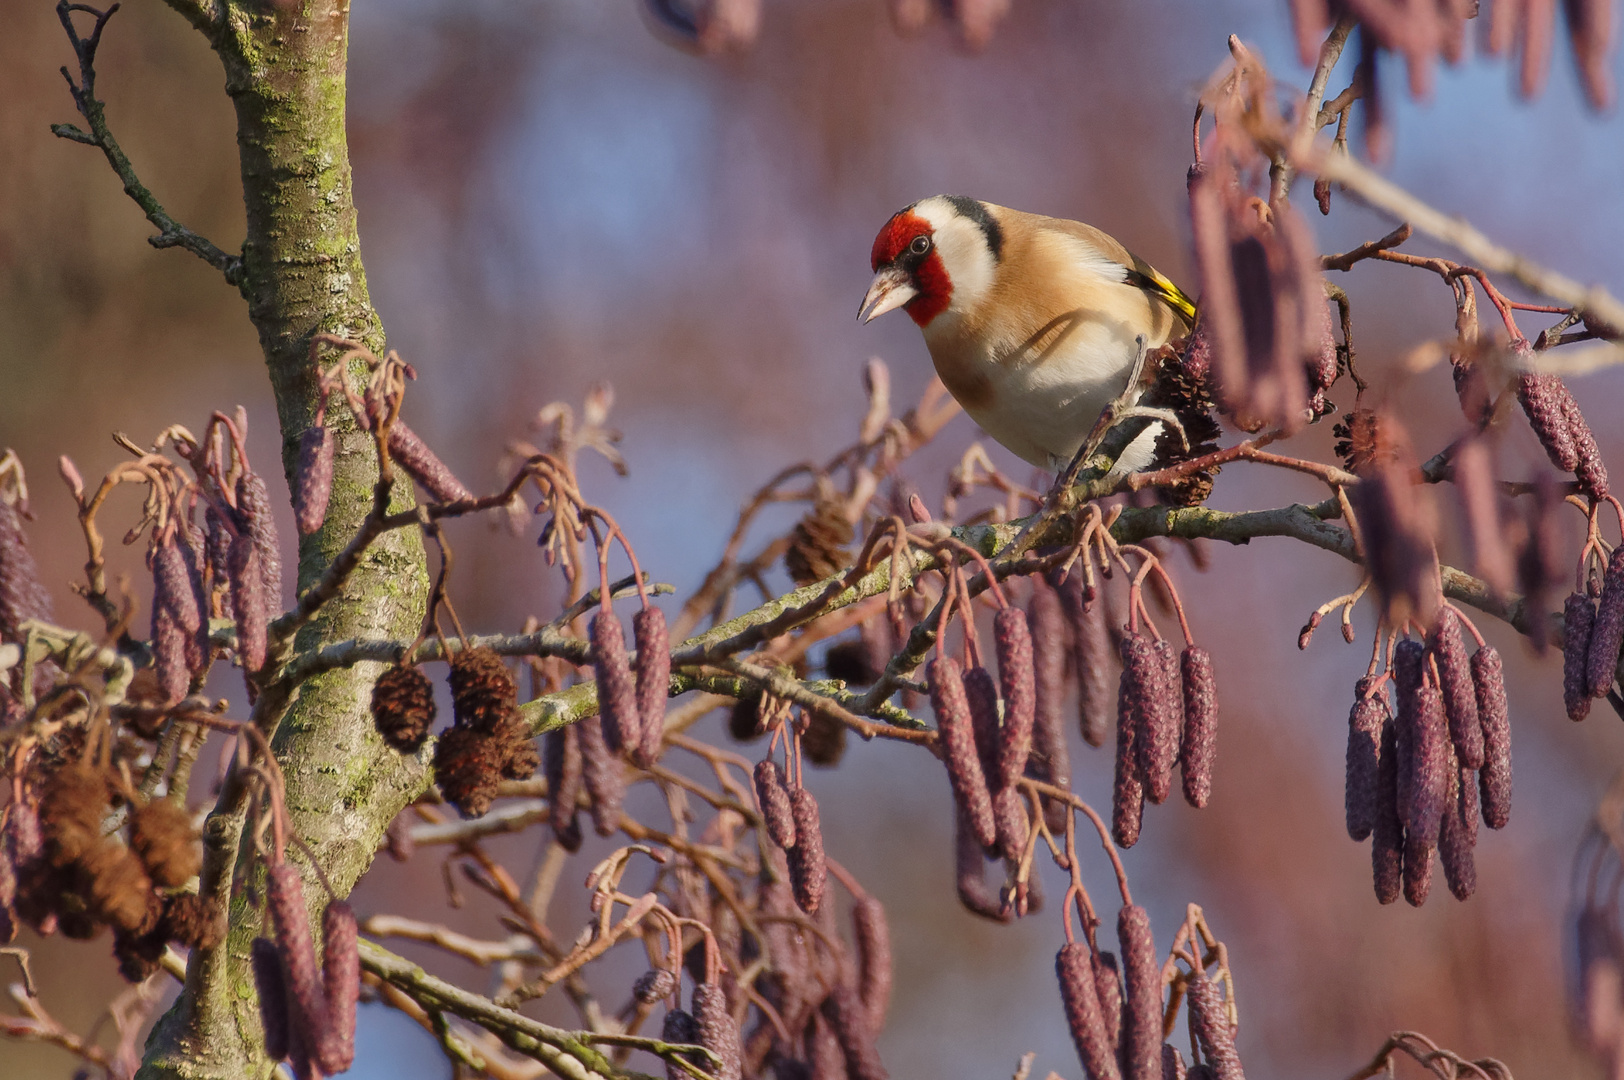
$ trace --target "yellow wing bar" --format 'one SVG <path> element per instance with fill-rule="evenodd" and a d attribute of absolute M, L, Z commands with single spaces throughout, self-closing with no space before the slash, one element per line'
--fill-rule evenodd
<path fill-rule="evenodd" d="M 1195 304 L 1170 280 L 1153 269 L 1147 267 L 1146 271 L 1130 270 L 1127 276 L 1129 282 L 1158 297 L 1176 310 L 1189 322 L 1193 324 L 1196 312 Z"/>

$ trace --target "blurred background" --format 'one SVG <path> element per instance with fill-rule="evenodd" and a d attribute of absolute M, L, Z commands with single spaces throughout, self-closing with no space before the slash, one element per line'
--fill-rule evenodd
<path fill-rule="evenodd" d="M 854 438 L 867 356 L 890 362 L 901 408 L 930 374 L 919 332 L 902 316 L 856 325 L 872 236 L 892 211 L 928 193 L 953 192 L 1097 224 L 1192 289 L 1184 183 L 1193 103 L 1237 32 L 1287 85 L 1305 85 L 1282 4 L 1263 0 L 1122 5 L 1081 0 L 1018 0 L 984 53 L 967 56 L 939 24 L 910 40 L 894 33 L 879 0 L 768 0 L 754 49 L 713 60 L 683 54 L 652 35 L 635 0 L 381 0 L 355 8 L 350 71 L 351 149 L 369 282 L 392 343 L 421 373 L 406 403 L 410 422 L 473 487 L 494 483 L 496 457 L 548 400 L 579 401 L 593 381 L 612 382 L 630 477 L 588 460 L 587 495 L 619 516 L 655 576 L 690 591 L 718 555 L 742 499 L 784 464 L 825 456 Z M 1521 1077 L 1593 1074 L 1571 1037 L 1563 997 L 1567 877 L 1584 819 L 1624 756 L 1624 729 L 1605 707 L 1576 727 L 1561 714 L 1558 659 L 1535 657 L 1500 625 L 1482 624 L 1508 658 L 1518 791 L 1509 828 L 1480 838 L 1478 895 L 1457 904 L 1439 882 L 1423 910 L 1373 901 L 1367 847 L 1348 842 L 1340 820 L 1345 717 L 1369 650 L 1369 608 L 1350 647 L 1329 627 L 1300 655 L 1295 634 L 1315 606 L 1355 584 L 1350 565 L 1281 539 L 1212 551 L 1204 575 L 1175 559 L 1196 634 L 1215 654 L 1224 718 L 1214 800 L 1206 811 L 1155 807 L 1126 866 L 1165 946 L 1188 901 L 1199 903 L 1229 947 L 1238 985 L 1241 1054 L 1252 1078 L 1347 1075 L 1395 1029 L 1416 1029 L 1469 1057 L 1499 1056 Z M 35 548 L 64 623 L 91 626 L 68 588 L 84 556 L 53 462 L 65 452 L 92 478 L 120 458 L 111 430 L 145 441 L 171 421 L 201 428 L 209 409 L 245 405 L 260 470 L 276 478 L 274 415 L 255 335 L 236 293 L 191 255 L 148 247 L 149 228 L 95 150 L 52 138 L 47 124 L 77 119 L 56 68 L 72 56 L 47 0 L 0 0 L 0 437 L 32 470 Z M 895 1077 L 1004 1077 L 1033 1050 L 1036 1075 L 1080 1076 L 1054 987 L 1055 907 L 1012 928 L 975 921 L 953 899 L 949 789 L 929 756 L 897 745 L 854 743 L 840 768 L 814 776 L 831 850 L 889 905 L 898 954 L 897 1001 L 880 1047 Z M 1624 237 L 1624 127 L 1585 110 L 1561 50 L 1550 87 L 1532 104 L 1515 99 L 1504 64 L 1478 56 L 1442 73 L 1428 102 L 1408 102 L 1392 66 L 1393 179 L 1548 265 L 1619 288 Z M 199 37 L 161 3 L 129 3 L 106 31 L 98 87 L 114 130 L 150 188 L 177 218 L 231 250 L 243 235 L 232 113 L 218 64 Z M 557 584 L 529 540 L 459 522 L 456 594 L 463 619 L 493 631 L 551 611 Z M 1450 293 L 1434 276 L 1370 262 L 1336 279 L 1352 294 L 1360 362 L 1377 376 L 1412 342 L 1452 330 Z M 45 1003 L 80 1031 L 119 985 L 105 946 L 28 939 Z M 449 918 L 459 930 L 497 936 L 488 906 L 447 912 L 433 859 L 377 866 L 356 894 L 357 909 Z M 397 1013 L 364 1008 L 356 1078 L 448 1076 L 435 1043 Z M 1394 390 L 1427 456 L 1452 437 L 1459 416 L 1445 371 L 1432 370 Z M 1298 476 L 1230 467 L 1212 503 L 1246 509 L 1318 496 Z M 1624 469 L 1623 374 L 1573 380 L 1609 461 Z M 906 470 L 933 505 L 975 427 L 962 416 Z M 1338 194 L 1330 218 L 1313 217 L 1323 251 L 1345 250 L 1391 227 Z M 0 1049 L 6 1077 L 66 1077 L 77 1064 L 60 1050 L 6 1042 Z M 1097 806 L 1109 802 L 1110 754 L 1075 744 L 1074 786 Z M 1520 427 L 1507 441 L 1507 471 L 1525 476 L 1541 453 Z M 625 956 L 596 974 L 616 1001 L 642 965 Z M 1329 454 L 1329 421 L 1292 441 L 1300 454 Z M 493 848 L 522 869 L 538 839 L 525 835 Z M 1108 895 L 1104 860 L 1084 855 L 1096 896 Z M 486 976 L 442 961 L 437 969 L 476 988 Z M 570 1024 L 570 1013 L 544 1000 L 535 1015 Z M 1028 469 L 989 443 L 994 458 L 1024 480 Z M 139 580 L 139 553 L 123 551 L 123 568 Z M 582 915 L 561 901 L 557 926 Z"/>

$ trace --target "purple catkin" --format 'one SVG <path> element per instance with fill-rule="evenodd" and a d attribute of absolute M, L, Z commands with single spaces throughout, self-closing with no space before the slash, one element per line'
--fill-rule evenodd
<path fill-rule="evenodd" d="M 1216 1080 L 1245 1080 L 1234 1042 L 1234 1036 L 1218 984 L 1201 977 L 1191 979 L 1187 987 L 1190 1027 L 1199 1042 L 1203 1055 Z"/>
<path fill-rule="evenodd" d="M 1204 808 L 1210 798 L 1216 751 L 1217 698 L 1210 653 L 1198 646 L 1188 645 L 1181 655 L 1183 712 L 1183 728 L 1179 751 L 1184 796 L 1191 807 Z"/>
<path fill-rule="evenodd" d="M 805 1027 L 805 1068 L 798 1072 L 785 1072 L 786 1063 L 781 1058 L 775 1074 L 776 1080 L 849 1080 L 843 1050 L 835 1034 L 820 1012 L 814 1011 Z"/>
<path fill-rule="evenodd" d="M 1570 393 L 1563 402 L 1564 415 L 1575 452 L 1576 463 L 1574 471 L 1581 493 L 1598 502 L 1609 496 L 1609 479 L 1607 470 L 1592 432 L 1576 402 Z"/>
<path fill-rule="evenodd" d="M 405 423 L 397 418 L 390 427 L 388 445 L 391 459 L 409 473 L 413 479 L 442 504 L 474 499 L 473 493 L 460 482 L 445 465 Z"/>
<path fill-rule="evenodd" d="M 933 708 L 937 719 L 942 751 L 957 804 L 965 815 L 978 841 L 987 849 L 996 844 L 996 830 L 989 793 L 975 744 L 965 686 L 958 662 L 950 657 L 933 660 L 926 668 Z"/>
<path fill-rule="evenodd" d="M 335 461 L 335 441 L 331 432 L 325 425 L 316 425 L 306 429 L 300 436 L 293 494 L 293 505 L 298 532 L 307 535 L 317 532 L 324 522 L 330 497 Z"/>
<path fill-rule="evenodd" d="M 989 792 L 995 790 L 999 784 L 999 749 L 1002 735 L 997 682 L 985 667 L 977 665 L 964 671 L 963 678 L 965 697 L 969 710 L 976 752 Z"/>
<path fill-rule="evenodd" d="M 1407 840 L 1430 848 L 1436 845 L 1442 820 L 1447 789 L 1447 775 L 1451 758 L 1441 692 L 1428 683 L 1418 692 L 1414 713 L 1413 748 L 1408 762 L 1411 770 L 1409 814 L 1405 821 Z"/>
<path fill-rule="evenodd" d="M 682 1009 L 672 1009 L 667 1012 L 663 1022 L 661 1036 L 662 1041 L 678 1045 L 700 1045 L 700 1035 L 698 1026 L 693 1016 Z M 675 1063 L 666 1062 L 667 1080 L 689 1080 L 691 1074 Z M 695 1066 L 707 1071 L 709 1067 L 708 1061 L 696 1053 L 690 1053 L 689 1057 Z"/>
<path fill-rule="evenodd" d="M 1101 1015 L 1113 1054 L 1117 1052 L 1120 1038 L 1121 1020 L 1123 998 L 1121 977 L 1116 956 L 1108 951 L 1099 951 L 1093 955 L 1092 966 Z"/>
<path fill-rule="evenodd" d="M 1089 1080 L 1120 1080 L 1120 1073 L 1101 1013 L 1093 974 L 1090 949 L 1085 941 L 1074 941 L 1066 944 L 1057 954 L 1056 969 L 1065 1017 L 1080 1059 Z"/>
<path fill-rule="evenodd" d="M 1134 713 L 1133 759 L 1135 772 L 1143 785 L 1145 798 L 1156 804 L 1163 802 L 1170 791 L 1172 770 L 1177 755 L 1178 723 L 1163 657 L 1157 644 L 1136 633 L 1124 634 L 1121 646 L 1123 669 L 1123 701 Z"/>
<path fill-rule="evenodd" d="M 1160 1074 L 1160 1048 L 1162 1041 L 1162 979 L 1148 913 L 1139 905 L 1126 905 L 1119 911 L 1118 930 L 1126 988 L 1122 1022 L 1121 1059 L 1126 1080 L 1152 1080 Z"/>
<path fill-rule="evenodd" d="M 838 1039 L 845 1061 L 847 1077 L 851 1080 L 887 1080 L 888 1074 L 878 1054 L 863 1004 L 854 988 L 842 981 L 836 985 L 824 1000 L 820 1011 Z"/>
<path fill-rule="evenodd" d="M 1074 664 L 1078 680 L 1078 715 L 1080 731 L 1085 742 L 1094 747 L 1102 746 L 1110 727 L 1112 711 L 1116 696 L 1112 692 L 1112 664 L 1113 650 L 1103 600 L 1086 602 L 1080 584 L 1067 584 L 1059 594 L 1072 626 Z"/>
<path fill-rule="evenodd" d="M 215 590 L 230 583 L 229 567 L 233 533 L 228 529 L 220 512 L 210 505 L 205 510 L 205 563 Z M 234 619 L 234 610 L 229 589 L 220 594 L 221 618 Z"/>
<path fill-rule="evenodd" d="M 1503 828 L 1509 819 L 1512 788 L 1511 737 L 1506 695 L 1503 682 L 1501 657 L 1493 647 L 1483 646 L 1472 656 L 1471 665 L 1480 719 L 1484 730 L 1485 762 L 1479 774 L 1482 820 L 1492 829 Z"/>
<path fill-rule="evenodd" d="M 190 671 L 186 661 L 186 643 L 188 635 L 177 623 L 171 609 L 155 606 L 152 619 L 152 649 L 154 657 L 154 668 L 158 684 L 164 695 L 164 705 L 174 704 L 186 696 L 190 686 Z"/>
<path fill-rule="evenodd" d="M 15 506 L 0 497 L 0 641 L 22 643 L 21 623 L 30 619 L 50 620 L 52 609 L 50 595 L 41 580 L 37 566 L 28 548 L 22 525 L 22 516 Z"/>
<path fill-rule="evenodd" d="M 188 635 L 185 652 L 189 671 L 194 675 L 202 674 L 207 670 L 211 658 L 212 648 L 209 637 L 210 600 L 205 581 L 206 557 L 206 539 L 202 529 L 188 517 L 182 521 L 182 541 L 178 547 L 193 596 L 192 602 L 199 614 L 198 625 L 194 633 Z"/>
<path fill-rule="evenodd" d="M 859 995 L 866 1011 L 869 1030 L 876 1033 L 883 1029 L 892 995 L 894 971 L 893 954 L 888 923 L 883 904 L 872 896 L 857 897 L 852 908 L 853 934 L 858 956 L 858 981 Z"/>
<path fill-rule="evenodd" d="M 1356 690 L 1356 702 L 1350 711 L 1345 776 L 1345 817 L 1348 836 L 1357 843 L 1371 836 L 1377 812 L 1379 762 L 1383 727 L 1388 717 L 1384 695 L 1367 696 L 1376 677 L 1367 676 L 1359 680 Z"/>
<path fill-rule="evenodd" d="M 1031 826 L 1027 816 L 1027 803 L 1017 787 L 1004 787 L 993 796 L 993 809 L 995 821 L 998 851 L 1002 857 L 1013 862 L 1019 862 L 1023 855 L 1029 836 Z"/>
<path fill-rule="evenodd" d="M 1134 745 L 1138 738 L 1141 719 L 1137 698 L 1139 691 L 1126 666 L 1121 674 L 1112 803 L 1112 832 L 1115 842 L 1122 847 L 1132 847 L 1138 840 L 1141 829 L 1144 799 L 1144 790 L 1137 771 Z"/>
<path fill-rule="evenodd" d="M 250 956 L 252 973 L 257 993 L 266 1056 L 274 1062 L 287 1058 L 289 1030 L 288 1001 L 283 969 L 276 945 L 267 938 L 257 937 L 252 941 Z"/>
<path fill-rule="evenodd" d="M 151 562 L 154 580 L 153 605 L 155 622 L 162 610 L 167 610 L 178 626 L 188 634 L 195 634 L 201 626 L 201 615 L 191 577 L 179 546 L 171 540 L 154 545 Z"/>
<path fill-rule="evenodd" d="M 1376 797 L 1371 837 L 1371 848 L 1374 890 L 1379 903 L 1386 905 L 1396 901 L 1400 893 L 1403 864 L 1403 827 L 1399 817 L 1397 791 L 1399 770 L 1396 749 L 1396 720 L 1383 720 L 1377 770 Z"/>
<path fill-rule="evenodd" d="M 651 1006 L 675 993 L 680 985 L 680 977 L 676 972 L 662 968 L 655 968 L 646 972 L 635 981 L 633 988 L 633 996 L 640 1005 Z"/>
<path fill-rule="evenodd" d="M 796 843 L 787 853 L 789 873 L 797 906 L 808 915 L 816 914 L 822 903 L 826 885 L 827 869 L 817 801 L 805 787 L 789 789 L 789 798 L 796 831 Z"/>
<path fill-rule="evenodd" d="M 1458 614 L 1453 609 L 1445 607 L 1440 612 L 1428 643 L 1430 652 L 1438 667 L 1440 686 L 1450 736 L 1455 752 L 1462 764 L 1474 770 L 1481 767 L 1483 760 L 1483 743 L 1469 663 Z"/>
<path fill-rule="evenodd" d="M 986 859 L 983 846 L 961 808 L 957 808 L 955 835 L 955 871 L 957 895 L 962 905 L 970 912 L 998 922 L 1009 922 L 1013 913 L 1006 912 L 995 893 L 987 885 L 985 875 Z"/>
<path fill-rule="evenodd" d="M 1392 622 L 1413 615 L 1428 621 L 1437 593 L 1434 556 L 1436 523 L 1430 494 L 1411 482 L 1413 463 L 1381 462 L 1350 492 L 1361 529 L 1365 563 L 1381 601 L 1382 614 Z"/>
<path fill-rule="evenodd" d="M 328 1027 L 321 1043 L 320 1066 L 326 1073 L 346 1072 L 354 1061 L 356 1012 L 360 984 L 360 971 L 356 918 L 350 906 L 342 901 L 334 900 L 328 904 L 323 917 L 323 982 L 328 1004 Z"/>
<path fill-rule="evenodd" d="M 1027 762 L 1027 775 L 1033 778 L 1064 790 L 1070 790 L 1070 773 L 1069 750 L 1064 722 L 1058 711 L 1042 716 L 1034 715 L 1032 752 Z M 1071 812 L 1064 803 L 1044 796 L 1041 803 L 1050 831 L 1057 833 L 1064 832 L 1066 816 Z"/>
<path fill-rule="evenodd" d="M 1000 738 L 996 778 L 991 781 L 994 788 L 1011 788 L 1024 772 L 1030 752 L 1035 718 L 1035 669 L 1034 646 L 1025 611 L 1009 606 L 997 612 L 994 621 L 994 637 L 1004 709 Z"/>
<path fill-rule="evenodd" d="M 695 986 L 692 995 L 692 1008 L 698 1034 L 698 1044 L 711 1051 L 721 1062 L 708 1070 L 718 1080 L 739 1080 L 742 1074 L 739 1032 L 728 1007 L 726 995 L 722 987 L 707 982 Z"/>
<path fill-rule="evenodd" d="M 618 755 L 626 747 L 640 745 L 642 728 L 634 679 L 628 659 L 622 625 L 613 612 L 600 609 L 590 621 L 589 630 L 593 668 L 596 680 L 598 705 L 603 722 L 602 728 L 609 750 Z"/>
<path fill-rule="evenodd" d="M 1460 901 L 1468 899 L 1476 889 L 1476 875 L 1474 853 L 1478 815 L 1477 792 L 1473 770 L 1460 766 L 1452 771 L 1449 777 L 1448 801 L 1439 839 L 1439 851 L 1446 881 L 1452 894 Z"/>
<path fill-rule="evenodd" d="M 1576 591 L 1569 594 L 1564 605 L 1563 674 L 1563 697 L 1566 713 L 1571 720 L 1580 721 L 1588 716 L 1591 706 L 1588 659 L 1595 620 L 1595 602 L 1582 592 Z"/>
<path fill-rule="evenodd" d="M 260 570 L 258 549 L 248 532 L 242 532 L 232 543 L 228 560 L 228 570 L 232 608 L 236 618 L 237 650 L 241 664 L 248 671 L 257 671 L 264 666 L 268 647 L 266 602 L 263 575 Z"/>
<path fill-rule="evenodd" d="M 1403 845 L 1403 859 L 1402 882 L 1404 899 L 1412 906 L 1418 907 L 1424 904 L 1430 893 L 1434 847 L 1424 843 L 1412 833 L 1407 833 Z"/>
<path fill-rule="evenodd" d="M 286 861 L 270 865 L 267 872 L 266 887 L 267 905 L 287 988 L 292 1033 L 298 1033 L 306 1048 L 319 1048 L 328 1025 L 328 1001 L 316 963 L 300 875 L 296 867 Z"/>
<path fill-rule="evenodd" d="M 601 716 L 583 718 L 574 725 L 578 730 L 582 764 L 582 779 L 589 798 L 595 831 L 601 836 L 613 835 L 619 827 L 625 791 L 625 780 L 621 762 L 610 750 L 605 739 Z"/>
<path fill-rule="evenodd" d="M 577 806 L 582 787 L 583 765 L 577 726 L 572 724 L 548 732 L 543 739 L 543 766 L 548 789 L 550 822 L 555 838 L 564 849 L 572 852 L 579 849 L 582 836 L 577 820 Z"/>
<path fill-rule="evenodd" d="M 1187 1074 L 1187 1069 L 1177 1048 L 1168 1043 L 1164 1043 L 1162 1049 L 1162 1080 L 1186 1080 Z"/>
<path fill-rule="evenodd" d="M 1578 464 L 1578 456 L 1567 414 L 1567 404 L 1572 397 L 1558 375 L 1523 372 L 1514 381 L 1517 398 L 1551 462 L 1561 471 L 1573 472 Z M 1529 352 L 1528 342 L 1522 341 L 1513 344 L 1513 351 L 1521 357 Z"/>
<path fill-rule="evenodd" d="M 1415 743 L 1413 736 L 1417 729 L 1416 708 L 1423 677 L 1424 647 L 1418 642 L 1406 638 L 1397 644 L 1392 653 L 1393 680 L 1396 700 L 1396 759 L 1398 771 L 1398 810 L 1401 821 L 1407 823 L 1411 815 L 1411 784 L 1414 775 L 1413 756 Z"/>
<path fill-rule="evenodd" d="M 259 570 L 263 586 L 263 601 L 268 609 L 279 609 L 282 601 L 282 568 L 280 547 L 268 488 L 262 477 L 250 470 L 243 473 L 238 479 L 236 492 L 238 521 L 241 528 L 251 536 L 258 556 Z"/>
<path fill-rule="evenodd" d="M 641 741 L 634 753 L 635 762 L 645 768 L 652 766 L 659 758 L 662 750 L 666 707 L 670 689 L 670 651 L 668 630 L 664 612 L 657 608 L 647 606 L 633 615 L 634 641 L 636 645 L 635 670 L 638 708 L 641 718 Z"/>
<path fill-rule="evenodd" d="M 769 836 L 778 846 L 787 850 L 794 847 L 796 842 L 796 827 L 790 804 L 790 796 L 782 781 L 776 763 L 768 758 L 757 763 L 753 772 L 754 785 L 763 820 Z"/>
<path fill-rule="evenodd" d="M 1047 724 L 1058 730 L 1063 728 L 1062 712 L 1064 705 L 1068 656 L 1067 628 L 1061 601 L 1055 590 L 1042 575 L 1033 575 L 1032 580 L 1032 595 L 1028 607 L 1028 620 L 1031 632 L 1034 676 L 1034 725 Z"/>
<path fill-rule="evenodd" d="M 1591 697 L 1603 697 L 1613 685 L 1621 649 L 1624 645 L 1624 545 L 1613 550 L 1604 577 L 1588 653 L 1588 688 Z"/>
<path fill-rule="evenodd" d="M 1158 756 L 1158 764 L 1163 767 L 1158 780 L 1158 788 L 1164 787 L 1170 793 L 1173 773 L 1179 759 L 1183 724 L 1183 699 L 1181 666 L 1178 652 L 1170 640 L 1165 638 L 1155 643 L 1162 676 L 1153 706 L 1157 711 L 1156 730 L 1163 733 L 1166 745 L 1165 764 Z"/>

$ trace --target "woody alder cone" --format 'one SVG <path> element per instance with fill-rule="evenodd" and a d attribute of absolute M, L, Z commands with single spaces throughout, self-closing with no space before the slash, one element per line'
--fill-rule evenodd
<path fill-rule="evenodd" d="M 506 666 L 495 652 L 486 647 L 459 650 L 451 659 L 449 676 L 455 721 L 460 726 L 484 733 L 494 732 L 517 706 L 517 688 Z"/>
<path fill-rule="evenodd" d="M 390 668 L 381 675 L 374 686 L 371 708 L 376 728 L 386 743 L 394 749 L 403 753 L 415 753 L 421 748 L 435 720 L 437 711 L 432 685 L 428 677 L 415 665 L 403 665 Z"/>

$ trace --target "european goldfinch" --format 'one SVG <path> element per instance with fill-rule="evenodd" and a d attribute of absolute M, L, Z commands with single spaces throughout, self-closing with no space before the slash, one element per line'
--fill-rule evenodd
<path fill-rule="evenodd" d="M 1107 404 L 1132 389 L 1126 385 L 1141 350 L 1154 350 L 1189 329 L 1195 305 L 1171 282 L 1104 232 L 1079 222 L 1031 214 L 961 196 L 938 195 L 921 200 L 894 215 L 879 232 L 870 255 L 875 276 L 858 314 L 864 322 L 901 306 L 921 328 L 936 371 L 945 386 L 985 432 L 1021 458 L 1041 468 L 1060 470 L 1068 466 Z M 1151 424 L 1118 459 L 1116 471 L 1132 471 L 1148 465 L 1160 424 Z"/>

